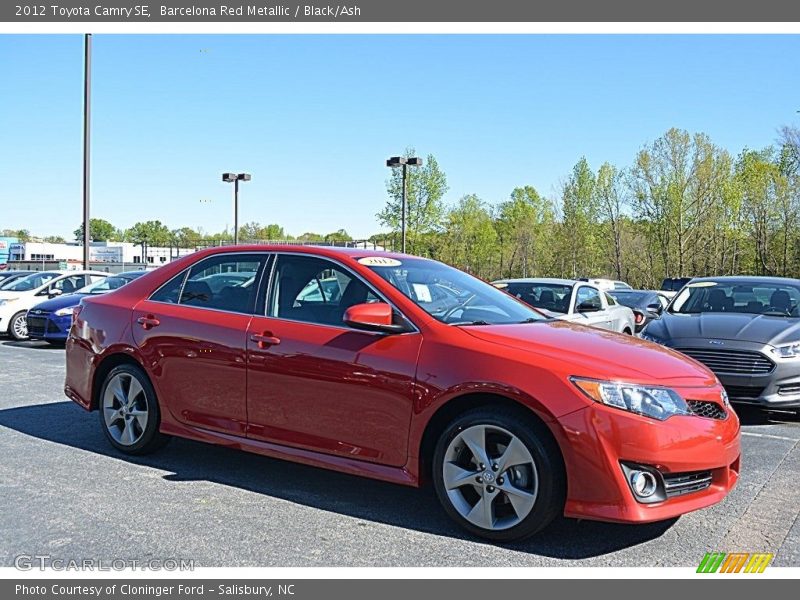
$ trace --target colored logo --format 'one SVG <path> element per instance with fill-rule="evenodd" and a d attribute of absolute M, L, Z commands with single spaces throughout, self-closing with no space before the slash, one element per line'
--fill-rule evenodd
<path fill-rule="evenodd" d="M 713 552 L 705 554 L 697 569 L 697 573 L 763 573 L 772 560 L 774 555 L 770 553 L 734 553 Z"/>

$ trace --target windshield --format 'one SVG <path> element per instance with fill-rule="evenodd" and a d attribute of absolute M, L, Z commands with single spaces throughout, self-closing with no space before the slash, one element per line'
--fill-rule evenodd
<path fill-rule="evenodd" d="M 564 284 L 536 283 L 537 282 L 509 282 L 505 289 L 510 294 L 532 306 L 553 312 L 564 314 L 568 312 L 569 308 L 572 286 Z"/>
<path fill-rule="evenodd" d="M 798 306 L 800 302 L 800 288 L 793 285 L 780 283 L 742 283 L 705 281 L 689 284 L 677 295 L 669 309 L 670 313 L 685 314 L 714 313 L 740 313 L 799 318 Z"/>
<path fill-rule="evenodd" d="M 119 288 L 136 278 L 140 276 L 140 274 L 134 274 L 130 275 L 118 275 L 106 277 L 98 281 L 83 287 L 75 292 L 82 294 L 102 294 Z M 143 270 L 141 274 L 145 273 Z"/>
<path fill-rule="evenodd" d="M 3 291 L 29 291 L 37 289 L 43 286 L 53 279 L 60 275 L 59 273 L 47 272 L 38 272 L 13 281 L 3 288 Z"/>
<path fill-rule="evenodd" d="M 456 325 L 509 324 L 547 320 L 544 316 L 491 285 L 454 268 L 431 260 L 419 259 L 405 259 L 401 261 L 387 258 L 374 259 L 366 258 L 359 260 L 440 322 Z"/>

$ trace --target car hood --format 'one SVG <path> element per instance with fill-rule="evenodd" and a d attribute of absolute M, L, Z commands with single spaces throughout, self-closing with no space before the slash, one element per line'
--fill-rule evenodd
<path fill-rule="evenodd" d="M 594 378 L 650 384 L 668 384 L 674 386 L 709 386 L 717 384 L 715 376 L 703 365 L 673 350 L 630 336 L 559 320 L 515 325 L 466 326 L 461 329 L 472 336 L 481 340 L 530 353 L 531 362 L 535 364 L 537 356 L 545 356 L 563 363 L 569 374 Z"/>
<path fill-rule="evenodd" d="M 717 313 L 679 314 L 665 313 L 662 318 L 652 322 L 647 329 L 647 333 L 667 343 L 671 340 L 698 338 L 706 340 L 737 340 L 763 344 L 777 345 L 800 341 L 800 319 L 743 313 Z"/>
<path fill-rule="evenodd" d="M 64 308 L 75 306 L 77 306 L 82 298 L 88 295 L 73 293 L 49 299 L 34 306 L 31 310 L 43 310 L 48 312 L 52 312 Z"/>
<path fill-rule="evenodd" d="M 16 291 L 4 290 L 0 292 L 0 299 L 14 298 L 28 295 L 32 295 L 38 290 Z"/>

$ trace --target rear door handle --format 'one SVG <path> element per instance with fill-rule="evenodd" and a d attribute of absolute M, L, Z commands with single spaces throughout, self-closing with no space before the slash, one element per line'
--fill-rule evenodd
<path fill-rule="evenodd" d="M 160 320 L 151 315 L 146 316 L 138 317 L 137 322 L 146 330 L 148 330 L 159 325 L 160 325 Z"/>
<path fill-rule="evenodd" d="M 257 343 L 259 348 L 265 348 L 269 346 L 276 345 L 280 344 L 281 340 L 277 337 L 272 335 L 271 332 L 265 332 L 262 334 L 251 334 L 250 340 Z"/>

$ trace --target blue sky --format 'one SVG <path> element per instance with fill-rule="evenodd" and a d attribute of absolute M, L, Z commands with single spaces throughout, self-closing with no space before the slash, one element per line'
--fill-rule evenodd
<path fill-rule="evenodd" d="M 384 159 L 412 145 L 421 155 L 434 154 L 449 178 L 449 203 L 470 192 L 493 204 L 504 200 L 515 186 L 532 185 L 549 196 L 583 154 L 595 168 L 605 160 L 628 166 L 639 148 L 673 126 L 706 133 L 733 153 L 774 143 L 778 126 L 800 121 L 800 36 L 775 36 L 315 35 L 192 36 L 96 35 L 94 41 L 92 214 L 125 228 L 140 220 L 159 219 L 173 228 L 186 225 L 214 232 L 232 224 L 231 188 L 219 180 L 223 170 L 243 170 L 254 175 L 241 189 L 240 221 L 279 222 L 290 234 L 346 229 L 357 238 L 380 231 L 375 215 L 386 201 Z M 0 228 L 29 228 L 35 235 L 70 235 L 81 219 L 82 35 L 2 35 L 0 43 Z"/>

